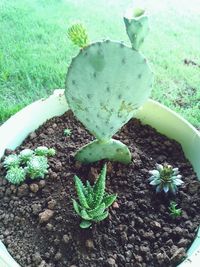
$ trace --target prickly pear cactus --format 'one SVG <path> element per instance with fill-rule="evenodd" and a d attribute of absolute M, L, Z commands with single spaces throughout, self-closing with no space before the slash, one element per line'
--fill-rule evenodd
<path fill-rule="evenodd" d="M 120 128 L 132 118 L 138 109 L 148 98 L 151 92 L 152 80 L 152 73 L 145 58 L 134 48 L 130 48 L 122 43 L 107 40 L 93 43 L 81 49 L 79 53 L 72 61 L 67 74 L 65 95 L 71 109 L 75 115 L 84 125 L 97 140 L 96 140 L 80 149 L 75 155 L 76 159 L 86 163 L 97 161 L 104 158 L 125 163 L 131 162 L 131 155 L 127 146 L 122 143 L 111 138 Z M 128 33 L 129 24 L 125 23 Z"/>
<path fill-rule="evenodd" d="M 143 16 L 143 15 L 145 11 L 141 9 L 136 9 L 133 14 L 134 18 L 132 18 L 132 14 L 128 13 L 127 12 L 127 17 L 124 17 L 124 21 L 126 28 L 127 35 L 128 35 L 132 45 L 132 48 L 138 51 L 144 40 L 149 31 L 148 18 L 147 16 Z"/>

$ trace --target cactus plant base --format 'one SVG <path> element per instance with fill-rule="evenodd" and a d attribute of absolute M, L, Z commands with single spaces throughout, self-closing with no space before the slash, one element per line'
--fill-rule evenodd
<path fill-rule="evenodd" d="M 125 164 L 129 164 L 131 161 L 131 154 L 127 146 L 123 144 L 123 143 L 119 141 L 114 139 L 110 139 L 109 141 L 105 141 L 105 142 L 97 140 L 95 140 L 81 148 L 75 155 L 75 159 L 83 163 L 90 163 L 105 159 L 113 161 L 117 161 Z"/>

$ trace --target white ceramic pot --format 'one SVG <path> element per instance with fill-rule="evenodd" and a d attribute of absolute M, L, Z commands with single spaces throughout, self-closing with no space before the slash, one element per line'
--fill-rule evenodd
<path fill-rule="evenodd" d="M 29 133 L 35 130 L 48 119 L 52 118 L 52 117 L 61 115 L 69 109 L 64 96 L 64 90 L 61 89 L 55 90 L 53 95 L 46 99 L 42 99 L 33 103 L 34 104 L 29 105 L 14 115 L 0 127 L 0 158 L 2 157 L 6 148 L 14 149 L 22 143 Z M 199 181 L 200 179 L 200 133 L 189 123 L 177 114 L 168 108 L 152 100 L 148 100 L 144 106 L 138 112 L 137 116 L 143 123 L 151 126 L 161 133 L 170 138 L 174 139 L 181 144 L 186 157 L 188 158 L 197 174 Z M 200 231 L 199 231 L 196 238 L 188 251 L 188 258 L 178 266 L 180 267 L 195 267 L 199 266 L 200 258 Z M 0 267 L 20 267 L 9 255 L 5 248 L 1 243 L 0 246 Z"/>

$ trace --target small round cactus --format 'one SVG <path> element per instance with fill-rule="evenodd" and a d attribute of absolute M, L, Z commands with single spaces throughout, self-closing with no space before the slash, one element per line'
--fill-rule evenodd
<path fill-rule="evenodd" d="M 154 170 L 149 171 L 149 172 L 151 175 L 150 179 L 149 177 L 150 185 L 156 186 L 156 192 L 159 192 L 163 190 L 165 193 L 169 192 L 176 193 L 178 189 L 178 185 L 179 186 L 184 183 L 181 179 L 182 177 L 179 173 L 179 172 L 178 168 L 174 168 L 170 165 L 166 164 L 162 165 L 160 164 L 156 164 L 156 169 Z"/>
<path fill-rule="evenodd" d="M 48 169 L 47 171 L 49 165 L 48 164 L 47 158 L 43 156 L 33 156 L 27 164 L 26 170 L 28 175 L 31 179 L 40 178 L 44 178 L 44 176 L 47 172 L 48 174 Z"/>
<path fill-rule="evenodd" d="M 10 183 L 18 185 L 18 184 L 22 183 L 25 179 L 26 174 L 24 169 L 21 167 L 15 166 L 13 167 L 12 167 L 8 170 L 6 175 L 5 177 Z"/>
<path fill-rule="evenodd" d="M 33 150 L 29 149 L 25 149 L 21 151 L 19 157 L 21 161 L 21 162 L 25 163 L 30 160 L 30 159 L 33 155 L 34 154 Z"/>
<path fill-rule="evenodd" d="M 12 167 L 14 167 L 19 166 L 20 162 L 20 159 L 17 155 L 13 154 L 11 155 L 10 155 L 6 157 L 5 158 L 4 162 L 3 163 L 4 167 L 8 169 Z"/>
<path fill-rule="evenodd" d="M 48 153 L 47 156 L 55 156 L 56 152 L 57 151 L 53 148 L 49 148 L 51 149 L 48 149 Z"/>
<path fill-rule="evenodd" d="M 49 149 L 45 146 L 40 146 L 35 149 L 35 154 L 38 156 L 47 156 L 48 154 Z"/>

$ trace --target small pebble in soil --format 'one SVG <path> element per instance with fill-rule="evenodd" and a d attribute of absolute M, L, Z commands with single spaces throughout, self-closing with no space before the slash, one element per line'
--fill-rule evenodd
<path fill-rule="evenodd" d="M 45 210 L 39 214 L 39 222 L 42 223 L 47 222 L 53 217 L 54 213 L 55 212 L 49 209 L 47 209 Z"/>
<path fill-rule="evenodd" d="M 66 244 L 68 244 L 71 238 L 70 237 L 70 236 L 65 234 L 64 236 L 63 234 L 63 242 Z"/>
<path fill-rule="evenodd" d="M 29 193 L 29 188 L 27 184 L 22 184 L 22 185 L 18 187 L 18 190 L 17 195 L 20 197 L 27 196 Z"/>
<path fill-rule="evenodd" d="M 30 190 L 34 193 L 37 193 L 39 189 L 39 188 L 38 184 L 34 183 L 33 183 L 29 185 Z"/>
<path fill-rule="evenodd" d="M 48 209 L 52 209 L 52 211 L 55 207 L 57 202 L 55 202 L 57 201 L 53 199 L 49 201 L 48 204 Z"/>
<path fill-rule="evenodd" d="M 112 206 L 114 209 L 118 209 L 119 208 L 119 204 L 115 201 L 112 205 Z"/>
<path fill-rule="evenodd" d="M 107 266 L 111 267 L 115 267 L 116 266 L 115 261 L 115 259 L 114 259 L 110 257 L 110 258 L 107 259 Z"/>
<path fill-rule="evenodd" d="M 90 250 L 94 249 L 94 243 L 92 239 L 88 239 L 87 241 L 86 239 L 85 245 L 88 250 Z"/>
<path fill-rule="evenodd" d="M 42 207 L 40 203 L 34 203 L 36 204 L 32 204 L 31 206 L 33 214 L 35 215 L 39 214 L 42 210 Z"/>
<path fill-rule="evenodd" d="M 38 184 L 39 188 L 41 189 L 45 187 L 46 183 L 46 181 L 44 180 L 40 180 Z"/>
<path fill-rule="evenodd" d="M 53 229 L 53 225 L 49 223 L 47 223 L 46 228 L 48 231 L 52 231 Z"/>

